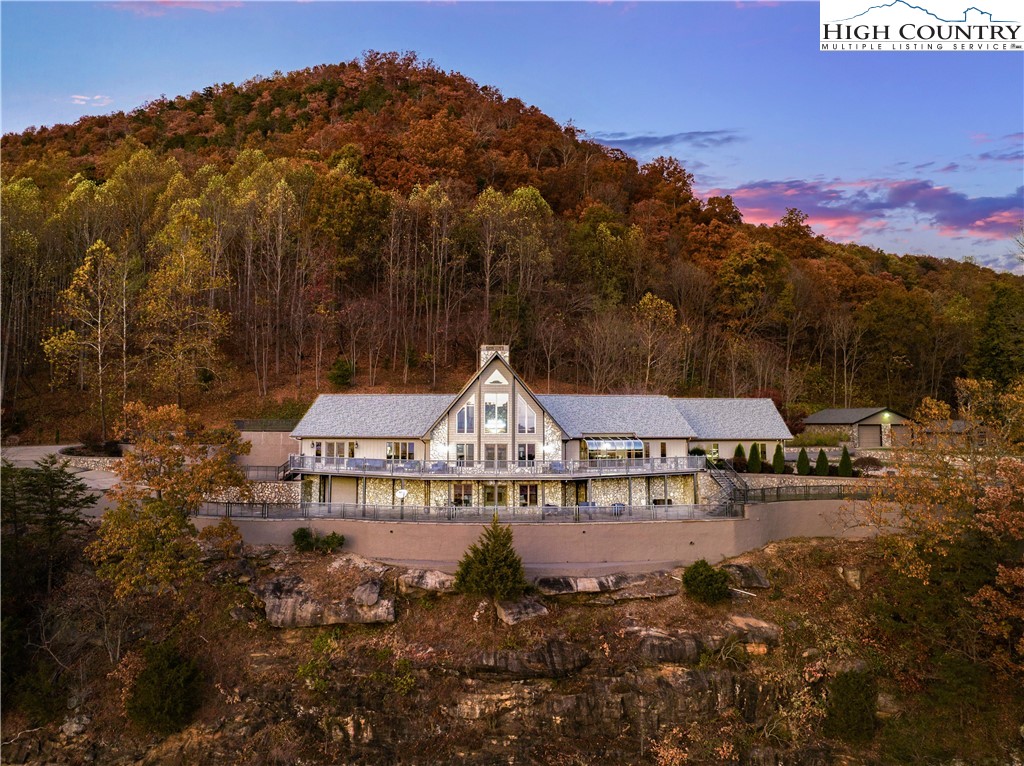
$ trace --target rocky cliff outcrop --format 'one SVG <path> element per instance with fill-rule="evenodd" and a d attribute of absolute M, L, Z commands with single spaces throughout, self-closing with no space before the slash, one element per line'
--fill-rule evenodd
<path fill-rule="evenodd" d="M 356 623 L 386 623 L 395 621 L 395 605 L 392 599 L 379 598 L 380 585 L 373 586 L 361 585 L 354 590 L 350 598 L 343 600 L 328 600 L 320 598 L 306 585 L 300 576 L 275 576 L 265 581 L 250 586 L 250 590 L 263 605 L 268 623 L 275 627 L 301 627 Z"/>

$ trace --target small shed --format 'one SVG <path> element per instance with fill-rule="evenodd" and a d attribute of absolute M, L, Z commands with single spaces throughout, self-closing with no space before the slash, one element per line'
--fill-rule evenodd
<path fill-rule="evenodd" d="M 843 436 L 842 440 L 848 442 L 856 449 L 870 449 L 889 448 L 903 444 L 906 440 L 908 418 L 886 407 L 866 407 L 864 408 L 838 408 L 821 410 L 805 418 L 804 423 L 806 432 L 842 432 Z"/>

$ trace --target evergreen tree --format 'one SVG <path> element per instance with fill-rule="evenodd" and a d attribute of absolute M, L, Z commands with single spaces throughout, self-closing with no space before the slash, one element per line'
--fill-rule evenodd
<path fill-rule="evenodd" d="M 828 476 L 829 470 L 829 462 L 824 449 L 820 449 L 815 466 L 815 475 L 820 476 Z"/>
<path fill-rule="evenodd" d="M 841 477 L 851 477 L 853 474 L 852 462 L 847 448 L 844 444 L 842 455 L 838 467 L 838 475 Z"/>
<path fill-rule="evenodd" d="M 528 588 L 522 561 L 513 546 L 512 527 L 500 525 L 496 514 L 490 525 L 486 527 L 478 541 L 469 547 L 459 564 L 456 574 L 455 586 L 460 592 L 489 597 L 496 601 L 517 598 Z"/>
<path fill-rule="evenodd" d="M 785 469 L 785 456 L 781 444 L 777 444 L 773 455 L 772 464 L 774 473 L 779 474 L 783 474 Z"/>
<path fill-rule="evenodd" d="M 54 564 L 61 555 L 69 536 L 86 524 L 80 513 L 96 501 L 97 496 L 89 493 L 86 484 L 67 470 L 67 462 L 51 454 L 36 462 L 36 468 L 25 471 L 26 517 L 33 531 L 33 537 L 38 546 L 46 574 L 46 589 L 48 594 L 52 589 Z"/>
<path fill-rule="evenodd" d="M 737 444 L 733 457 L 734 461 L 746 461 L 746 455 L 742 444 Z"/>
<path fill-rule="evenodd" d="M 756 443 L 751 445 L 750 456 L 748 462 L 748 471 L 751 473 L 761 473 L 762 461 L 761 452 L 759 447 Z"/>
<path fill-rule="evenodd" d="M 802 476 L 810 475 L 811 471 L 811 468 L 806 448 L 801 448 L 797 462 L 797 473 Z"/>

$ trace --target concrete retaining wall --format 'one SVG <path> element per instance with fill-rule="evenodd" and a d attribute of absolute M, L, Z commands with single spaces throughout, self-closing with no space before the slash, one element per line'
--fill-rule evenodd
<path fill-rule="evenodd" d="M 516 546 L 531 576 L 564 574 L 595 575 L 612 572 L 649 571 L 686 565 L 704 557 L 712 563 L 761 547 L 771 541 L 795 537 L 861 537 L 872 533 L 866 528 L 845 531 L 836 516 L 845 501 L 807 501 L 747 506 L 747 518 L 734 520 L 557 524 L 553 523 L 513 525 Z M 235 519 L 247 543 L 290 545 L 293 530 L 308 525 L 322 533 L 338 532 L 346 537 L 345 550 L 386 562 L 453 572 L 467 547 L 480 536 L 481 524 L 439 523 L 397 523 L 348 520 L 257 520 Z M 195 525 L 200 528 L 217 523 L 218 519 L 196 518 Z"/>
<path fill-rule="evenodd" d="M 290 432 L 268 431 L 242 431 L 241 435 L 242 439 L 249 441 L 252 446 L 249 455 L 238 456 L 237 462 L 242 465 L 278 466 L 288 461 L 289 454 L 299 452 L 299 443 L 290 437 Z"/>

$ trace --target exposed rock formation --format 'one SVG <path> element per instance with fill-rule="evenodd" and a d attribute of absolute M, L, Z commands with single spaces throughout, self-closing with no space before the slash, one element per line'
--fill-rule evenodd
<path fill-rule="evenodd" d="M 359 603 L 354 596 L 343 601 L 328 601 L 319 599 L 305 587 L 302 578 L 297 576 L 278 576 L 250 587 L 251 592 L 263 603 L 268 623 L 275 627 L 300 627 L 352 623 L 368 623 L 395 622 L 394 600 L 377 598 L 372 604 Z M 365 589 L 359 594 L 363 601 L 368 599 L 369 591 Z"/>
<path fill-rule="evenodd" d="M 399 591 L 404 594 L 420 592 L 429 593 L 450 593 L 454 591 L 455 576 L 436 570 L 411 569 L 399 576 L 398 581 Z"/>

